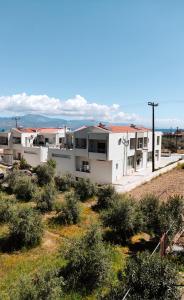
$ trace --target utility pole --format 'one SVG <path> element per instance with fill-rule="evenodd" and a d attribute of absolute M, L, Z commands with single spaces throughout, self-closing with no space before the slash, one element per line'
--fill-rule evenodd
<path fill-rule="evenodd" d="M 150 102 L 147 103 L 149 104 L 147 105 L 152 106 L 152 172 L 156 171 L 155 170 L 155 107 L 159 106 L 158 105 L 158 103 Z"/>
<path fill-rule="evenodd" d="M 18 120 L 20 120 L 20 117 L 15 117 L 11 119 L 15 120 L 16 126 L 17 129 L 18 127 Z"/>

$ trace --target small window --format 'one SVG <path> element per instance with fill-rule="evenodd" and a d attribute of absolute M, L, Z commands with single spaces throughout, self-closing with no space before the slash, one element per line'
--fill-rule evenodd
<path fill-rule="evenodd" d="M 122 141 L 121 137 L 118 141 L 118 145 L 121 145 Z"/>
<path fill-rule="evenodd" d="M 135 138 L 130 138 L 130 149 L 135 149 Z"/>
<path fill-rule="evenodd" d="M 157 136 L 157 145 L 160 145 L 160 136 Z"/>
<path fill-rule="evenodd" d="M 118 169 L 118 163 L 116 163 L 116 169 Z"/>
<path fill-rule="evenodd" d="M 146 137 L 144 137 L 144 148 L 147 148 L 148 144 L 148 138 Z"/>

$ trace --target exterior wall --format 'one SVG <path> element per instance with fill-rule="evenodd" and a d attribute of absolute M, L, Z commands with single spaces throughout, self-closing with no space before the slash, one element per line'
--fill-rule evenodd
<path fill-rule="evenodd" d="M 56 162 L 56 172 L 57 176 L 61 176 L 67 173 L 69 173 L 74 174 L 75 170 L 75 162 L 74 151 L 72 150 L 66 150 L 50 148 L 48 150 L 48 159 L 54 159 Z"/>
<path fill-rule="evenodd" d="M 48 155 L 48 148 L 44 147 L 23 147 L 22 150 L 22 156 L 26 159 L 27 163 L 34 167 L 42 163 L 47 161 Z"/>

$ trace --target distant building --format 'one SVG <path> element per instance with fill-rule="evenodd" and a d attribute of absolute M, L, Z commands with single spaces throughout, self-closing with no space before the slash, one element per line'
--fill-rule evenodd
<path fill-rule="evenodd" d="M 146 168 L 150 165 L 152 157 L 152 133 L 149 129 L 133 125 L 129 126 L 112 126 L 106 127 L 101 123 L 97 126 L 82 127 L 76 130 L 72 133 L 66 135 L 66 146 L 61 149 L 49 148 L 48 153 L 48 157 L 53 159 L 56 161 L 57 169 L 57 175 L 62 175 L 68 173 L 70 173 L 76 177 L 89 178 L 91 181 L 99 183 L 117 183 L 124 175 L 133 174 L 135 171 Z M 161 155 L 161 132 L 155 132 L 155 159 L 159 162 Z"/>
<path fill-rule="evenodd" d="M 7 163 L 13 160 L 12 159 L 17 160 L 21 159 L 21 157 L 24 157 L 30 165 L 35 166 L 43 162 L 47 162 L 48 152 L 48 147 L 57 147 L 59 148 L 64 146 L 66 133 L 70 130 L 67 128 L 14 128 L 9 132 L 0 132 L 0 149 L 4 149 L 4 153 L 1 155 L 5 158 L 4 162 Z M 12 153 L 12 158 L 11 160 L 9 155 L 9 160 L 7 160 L 7 152 L 8 149 L 12 151 L 8 153 Z"/>

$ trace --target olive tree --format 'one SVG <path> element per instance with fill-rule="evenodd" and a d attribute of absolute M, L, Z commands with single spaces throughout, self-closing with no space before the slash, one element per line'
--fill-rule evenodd
<path fill-rule="evenodd" d="M 97 203 L 96 207 L 99 209 L 106 209 L 110 207 L 114 200 L 116 200 L 118 197 L 118 195 L 116 191 L 115 190 L 114 186 L 110 185 L 104 185 L 98 188 L 97 197 Z"/>
<path fill-rule="evenodd" d="M 75 194 L 74 192 L 68 192 L 65 196 L 65 200 L 58 212 L 59 212 L 58 219 L 59 219 L 61 223 L 70 225 L 73 224 L 77 224 L 80 220 L 80 205 L 78 199 Z"/>
<path fill-rule="evenodd" d="M 68 288 L 85 290 L 90 291 L 102 285 L 106 279 L 110 270 L 110 263 L 109 252 L 103 243 L 102 238 L 101 232 L 98 226 L 93 225 L 91 229 L 79 240 L 73 243 L 66 253 L 65 258 L 69 261 L 63 273 L 67 283 Z"/>
<path fill-rule="evenodd" d="M 51 184 L 47 184 L 42 190 L 38 191 L 35 197 L 37 205 L 37 209 L 43 212 L 52 211 L 54 208 L 56 196 L 56 191 L 55 187 L 53 183 L 49 183 Z"/>
<path fill-rule="evenodd" d="M 79 178 L 77 182 L 76 180 L 75 187 L 75 189 L 78 196 L 81 201 L 84 201 L 91 197 L 93 197 L 96 193 L 97 189 L 96 185 L 92 183 L 89 179 Z"/>
<path fill-rule="evenodd" d="M 14 212 L 10 220 L 10 235 L 15 244 L 20 246 L 31 247 L 36 245 L 40 243 L 42 237 L 43 231 L 43 226 L 41 221 L 41 217 L 31 208 L 22 208 L 22 209 L 15 211 Z"/>
<path fill-rule="evenodd" d="M 46 162 L 48 163 L 42 164 L 40 165 L 35 168 L 35 170 L 34 170 L 37 175 L 38 180 L 38 184 L 41 186 L 51 183 L 54 179 L 55 171 L 56 164 L 55 166 L 55 161 L 51 160 L 50 160 Z"/>

